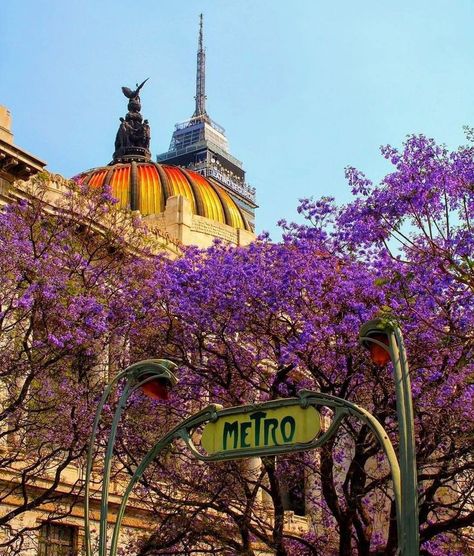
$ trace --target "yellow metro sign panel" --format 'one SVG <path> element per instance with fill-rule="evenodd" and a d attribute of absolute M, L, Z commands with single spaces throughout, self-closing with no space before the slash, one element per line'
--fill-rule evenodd
<path fill-rule="evenodd" d="M 320 413 L 312 406 L 304 408 L 299 405 L 266 408 L 264 403 L 250 411 L 221 416 L 214 422 L 210 422 L 204 427 L 201 439 L 201 447 L 210 455 L 221 453 L 234 452 L 263 449 L 277 447 L 291 447 L 298 444 L 304 444 L 313 440 L 320 431 Z M 268 404 L 274 405 L 273 401 Z"/>

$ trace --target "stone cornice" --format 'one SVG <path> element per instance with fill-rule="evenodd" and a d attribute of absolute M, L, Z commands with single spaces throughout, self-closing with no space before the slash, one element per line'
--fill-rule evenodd
<path fill-rule="evenodd" d="M 33 175 L 43 170 L 46 163 L 40 159 L 18 147 L 0 138 L 0 176 L 9 181 L 16 179 L 27 179 Z"/>

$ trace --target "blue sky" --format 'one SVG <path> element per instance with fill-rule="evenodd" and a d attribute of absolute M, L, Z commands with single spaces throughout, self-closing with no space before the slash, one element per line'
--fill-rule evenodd
<path fill-rule="evenodd" d="M 294 219 L 299 197 L 333 195 L 342 204 L 351 198 L 344 177 L 344 166 L 355 165 L 376 180 L 390 169 L 377 150 L 381 144 L 400 145 L 407 134 L 422 132 L 454 148 L 464 141 L 462 125 L 474 125 L 474 0 L 332 0 L 183 0 L 176 2 L 157 0 L 128 1 L 116 0 L 3 0 L 0 9 L 0 102 L 12 111 L 15 142 L 48 162 L 49 170 L 68 176 L 110 162 L 119 118 L 126 113 L 126 102 L 119 88 L 151 77 L 142 94 L 142 112 L 151 124 L 153 154 L 167 150 L 174 124 L 191 116 L 194 105 L 195 60 L 199 12 L 204 12 L 207 55 L 207 107 L 211 117 L 226 129 L 232 153 L 244 162 L 248 180 L 258 191 L 257 231 L 268 230 L 277 238 L 277 219 Z"/>

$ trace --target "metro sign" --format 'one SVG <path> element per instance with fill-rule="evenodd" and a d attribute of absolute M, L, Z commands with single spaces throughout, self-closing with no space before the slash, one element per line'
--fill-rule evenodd
<path fill-rule="evenodd" d="M 312 406 L 304 408 L 298 403 L 282 406 L 280 399 L 256 405 L 235 407 L 219 412 L 216 420 L 205 425 L 201 439 L 201 447 L 210 455 L 235 453 L 237 458 L 240 451 L 246 453 L 250 450 L 257 454 L 261 451 L 267 453 L 287 451 L 292 451 L 302 445 L 309 443 L 317 436 L 321 428 L 321 421 L 319 412 Z"/>

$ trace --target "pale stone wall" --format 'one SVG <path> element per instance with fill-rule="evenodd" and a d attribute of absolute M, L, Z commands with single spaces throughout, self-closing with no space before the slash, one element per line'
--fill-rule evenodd
<path fill-rule="evenodd" d="M 4 106 L 0 106 L 0 139 L 10 144 L 13 144 L 13 134 L 11 130 L 11 114 L 9 110 Z"/>
<path fill-rule="evenodd" d="M 39 508 L 21 514 L 11 522 L 12 527 L 17 528 L 29 527 L 34 529 L 27 535 L 21 550 L 22 556 L 37 556 L 39 544 L 39 529 L 35 529 L 48 520 L 49 515 L 48 508 Z M 129 507 L 120 531 L 119 547 L 124 549 L 130 541 L 134 541 L 149 534 L 153 523 L 144 516 L 142 511 Z M 53 522 L 59 525 L 73 526 L 76 531 L 75 545 L 77 556 L 85 555 L 84 513 L 82 504 L 76 504 L 68 516 L 60 520 Z M 97 545 L 99 527 L 98 512 L 91 521 L 91 541 L 94 552 Z M 112 538 L 113 524 L 112 513 L 118 509 L 118 504 L 112 505 L 108 528 L 109 528 L 108 539 Z M 11 505 L 7 504 L 0 505 L 0 514 L 6 513 L 16 507 L 13 500 Z M 0 533 L 0 542 L 6 537 Z"/>
<path fill-rule="evenodd" d="M 190 201 L 181 195 L 168 198 L 164 214 L 146 217 L 144 221 L 149 222 L 166 231 L 184 245 L 194 245 L 201 248 L 205 248 L 210 247 L 213 243 L 214 239 L 219 239 L 232 245 L 241 246 L 248 245 L 255 239 L 255 235 L 251 232 L 241 229 L 237 229 L 222 223 L 197 215 L 193 214 Z"/>
<path fill-rule="evenodd" d="M 2 196 L 9 185 L 16 179 L 25 179 L 41 171 L 47 163 L 30 154 L 14 144 L 14 137 L 11 126 L 12 122 L 10 111 L 4 106 L 0 106 L 0 196 Z"/>
<path fill-rule="evenodd" d="M 193 233 L 193 239 L 202 243 L 212 242 L 213 238 L 218 238 L 233 244 L 238 244 L 238 230 L 210 220 L 201 216 L 193 215 L 191 230 Z"/>

